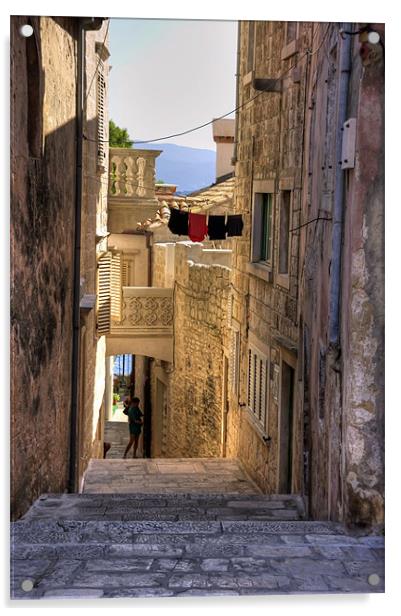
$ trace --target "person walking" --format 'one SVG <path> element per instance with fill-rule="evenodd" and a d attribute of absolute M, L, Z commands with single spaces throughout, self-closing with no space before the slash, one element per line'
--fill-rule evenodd
<path fill-rule="evenodd" d="M 139 441 L 139 437 L 141 433 L 143 422 L 143 414 L 139 406 L 140 399 L 137 397 L 133 397 L 129 404 L 127 411 L 129 425 L 130 439 L 123 456 L 123 459 L 126 459 L 128 453 L 132 445 L 134 445 L 133 458 L 136 458 L 136 455 Z"/>

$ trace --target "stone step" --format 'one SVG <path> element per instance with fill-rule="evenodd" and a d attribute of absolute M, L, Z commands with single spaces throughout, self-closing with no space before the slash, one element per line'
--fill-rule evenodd
<path fill-rule="evenodd" d="M 42 495 L 33 505 L 23 518 L 24 520 L 39 519 L 94 520 L 162 520 L 166 521 L 193 520 L 298 520 L 304 517 L 303 499 L 295 495 L 259 495 L 253 496 L 205 494 L 178 494 L 158 495 L 152 494 L 121 495 L 93 494 L 54 494 Z"/>
<path fill-rule="evenodd" d="M 220 522 L 140 522 L 41 520 L 21 520 L 12 524 L 12 596 L 16 598 L 162 596 L 229 594 L 264 594 L 316 592 L 384 592 L 383 537 L 379 535 L 355 536 L 339 524 L 307 521 L 283 522 L 242 521 Z M 22 583 L 28 580 L 34 584 L 30 592 L 22 591 Z M 378 576 L 379 584 L 371 585 L 369 576 Z"/>

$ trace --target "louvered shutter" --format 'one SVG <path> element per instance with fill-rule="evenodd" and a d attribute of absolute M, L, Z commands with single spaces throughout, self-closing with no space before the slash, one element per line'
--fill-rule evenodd
<path fill-rule="evenodd" d="M 260 362 L 260 404 L 259 419 L 264 427 L 265 426 L 266 420 L 267 384 L 267 363 L 265 359 L 261 357 Z"/>
<path fill-rule="evenodd" d="M 248 396 L 247 403 L 249 408 L 252 408 L 252 403 L 251 405 L 252 397 L 253 386 L 252 375 L 252 352 L 249 348 L 248 353 Z"/>
<path fill-rule="evenodd" d="M 230 383 L 232 392 L 236 394 L 238 393 L 238 384 L 239 362 L 239 331 L 234 330 L 231 335 L 230 356 Z"/>
<path fill-rule="evenodd" d="M 123 256 L 122 261 L 122 286 L 130 286 L 129 281 L 129 264 L 127 260 Z"/>
<path fill-rule="evenodd" d="M 121 320 L 122 299 L 121 294 L 122 294 L 121 265 L 121 253 L 113 253 L 111 259 L 111 289 L 110 287 L 111 295 L 111 318 L 116 322 L 120 322 Z"/>
<path fill-rule="evenodd" d="M 112 266 L 112 257 L 111 253 L 106 253 L 98 260 L 98 279 L 97 302 L 97 326 L 98 334 L 103 335 L 110 333 L 111 319 L 111 288 Z"/>
<path fill-rule="evenodd" d="M 239 367 L 240 359 L 240 332 L 236 330 L 234 337 L 235 341 L 234 358 L 234 392 L 237 396 L 239 393 L 239 371 L 240 365 Z"/>
<path fill-rule="evenodd" d="M 252 409 L 254 413 L 256 413 L 257 401 L 257 356 L 253 351 L 252 356 L 252 371 L 253 375 L 252 380 L 253 384 L 252 395 Z"/>
<path fill-rule="evenodd" d="M 105 112 L 105 81 L 103 73 L 103 64 L 100 60 L 99 66 L 99 70 L 97 78 L 97 138 L 98 142 L 97 157 L 97 165 L 104 167 L 106 159 L 106 146 L 105 139 L 106 141 Z"/>
<path fill-rule="evenodd" d="M 227 304 L 227 323 L 230 328 L 232 324 L 233 299 L 233 295 L 230 293 L 228 297 Z"/>

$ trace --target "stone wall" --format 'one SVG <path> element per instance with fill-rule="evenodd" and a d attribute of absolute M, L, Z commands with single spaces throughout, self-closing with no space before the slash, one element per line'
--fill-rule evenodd
<path fill-rule="evenodd" d="M 18 34 L 19 27 L 27 22 L 27 17 L 11 18 L 11 91 L 12 95 L 11 150 L 12 183 L 11 187 L 12 315 L 11 439 L 12 443 L 12 516 L 19 517 L 42 492 L 64 492 L 69 486 L 72 347 L 76 164 L 76 96 L 78 20 L 74 18 L 32 18 L 35 36 L 25 39 Z M 103 403 L 105 364 L 105 338 L 97 338 L 95 309 L 81 319 L 79 367 L 79 398 L 77 424 L 77 490 L 89 458 L 102 456 L 103 447 Z M 107 168 L 103 171 L 97 167 L 97 144 L 89 140 L 84 144 L 81 243 L 81 294 L 96 294 L 96 234 L 101 235 L 106 229 L 107 189 Z M 90 139 L 97 139 L 96 77 L 88 90 L 98 65 L 97 41 L 104 41 L 107 24 L 103 24 L 102 30 L 86 33 L 86 85 L 84 133 Z M 106 248 L 98 243 L 98 251 Z"/>
<path fill-rule="evenodd" d="M 243 237 L 234 241 L 232 281 L 233 287 L 233 321 L 240 335 L 239 393 L 231 393 L 228 417 L 228 455 L 238 456 L 263 490 L 267 492 L 279 492 L 280 420 L 280 395 L 282 366 L 285 357 L 294 365 L 294 390 L 297 382 L 298 319 L 297 314 L 299 240 L 298 233 L 291 234 L 289 246 L 289 271 L 287 276 L 279 275 L 279 235 L 281 194 L 283 190 L 291 191 L 291 207 L 289 228 L 296 228 L 300 223 L 303 132 L 303 119 L 306 83 L 306 63 L 297 64 L 296 53 L 281 59 L 285 44 L 286 25 L 282 22 L 255 22 L 255 52 L 252 70 L 248 62 L 249 22 L 241 22 L 240 44 L 239 105 L 244 105 L 238 114 L 235 210 L 242 214 L 245 223 Z M 270 266 L 252 264 L 252 214 L 255 199 L 254 193 L 271 192 L 273 204 L 272 256 Z M 267 362 L 267 421 L 263 426 L 248 408 L 248 355 L 249 345 L 257 349 Z M 300 416 L 301 410 L 294 395 L 293 419 L 291 492 L 302 491 L 302 428 Z M 282 92 L 260 92 L 253 87 L 253 78 L 273 79 L 281 75 L 285 76 L 281 84 Z M 298 35 L 299 57 L 305 49 L 310 39 L 310 25 L 301 23 Z"/>
<path fill-rule="evenodd" d="M 342 407 L 346 410 L 344 426 L 345 467 L 344 472 L 344 513 L 347 521 L 361 524 L 380 523 L 384 522 L 384 149 L 384 53 L 379 45 L 353 44 L 353 63 L 359 69 L 353 71 L 350 87 L 349 117 L 357 117 L 358 124 L 355 169 L 348 172 L 349 188 L 346 199 L 344 269 L 350 274 L 343 280 L 341 312 L 344 316 L 342 334 L 344 363 L 343 372 L 348 378 L 344 380 Z M 379 31 L 384 42 L 384 24 L 376 24 L 372 26 Z"/>
<path fill-rule="evenodd" d="M 25 39 L 19 35 L 19 27 L 27 22 L 27 17 L 11 17 L 11 318 L 11 511 L 14 518 L 20 517 L 42 492 L 62 492 L 67 488 L 68 475 L 71 393 L 72 295 L 74 230 L 76 129 L 75 124 L 76 34 L 76 20 L 68 18 L 36 18 L 32 20 L 36 38 Z M 27 54 L 30 61 L 27 74 Z"/>
<path fill-rule="evenodd" d="M 225 251 L 212 251 L 215 255 L 203 251 L 203 246 L 183 242 L 175 244 L 174 359 L 172 363 L 155 362 L 152 368 L 152 443 L 154 454 L 170 457 L 219 457 L 222 453 L 223 380 L 224 350 L 227 331 L 227 302 L 229 287 L 229 267 L 218 263 L 226 259 Z M 164 279 L 163 267 L 167 262 L 168 247 L 154 245 L 154 284 L 161 285 Z"/>
<path fill-rule="evenodd" d="M 337 24 L 298 23 L 294 40 L 289 41 L 287 24 L 278 22 L 256 22 L 253 73 L 248 64 L 249 22 L 241 23 L 239 94 L 239 105 L 249 102 L 238 112 L 235 208 L 245 216 L 244 237 L 234 242 L 232 326 L 240 333 L 239 391 L 230 393 L 228 420 L 228 454 L 238 456 L 262 488 L 268 492 L 281 491 L 283 400 L 288 404 L 288 367 L 293 368 L 291 491 L 304 494 L 311 518 L 344 520 L 350 523 L 371 524 L 383 521 L 383 361 L 383 246 L 383 105 L 384 75 L 381 45 L 362 44 L 355 36 L 351 41 L 352 58 L 347 117 L 356 119 L 356 165 L 342 171 L 338 151 L 343 139 L 336 104 L 340 79 L 340 42 Z M 261 191 L 273 194 L 273 256 L 269 268 L 252 265 L 252 216 L 256 210 L 253 193 Z M 256 347 L 269 363 L 268 423 L 263 430 L 247 408 L 248 346 Z M 338 173 L 344 174 L 345 186 L 340 299 L 340 331 L 335 341 L 329 331 L 335 314 L 330 302 L 333 284 L 331 273 L 334 256 L 332 245 L 336 229 L 332 220 L 335 199 L 342 200 L 335 183 Z M 285 278 L 279 272 L 280 210 L 283 191 L 291 191 L 290 244 L 289 275 Z M 279 91 L 256 92 L 253 79 L 272 79 L 282 75 Z"/>
<path fill-rule="evenodd" d="M 98 114 L 97 103 L 98 93 L 97 74 L 101 69 L 105 84 L 104 101 L 104 120 L 105 129 L 104 139 L 108 140 L 108 78 L 109 68 L 107 59 L 109 44 L 106 19 L 99 30 L 86 32 L 86 79 L 87 89 L 85 105 L 86 110 L 84 126 L 84 132 L 88 139 L 84 141 L 83 164 L 83 193 L 81 233 L 81 281 L 82 291 L 87 294 L 95 294 L 97 290 L 97 258 L 107 249 L 106 240 L 96 242 L 96 236 L 100 237 L 107 232 L 107 197 L 108 167 L 108 148 L 105 146 L 105 157 L 103 166 L 99 165 L 97 140 Z M 103 457 L 103 438 L 105 414 L 105 365 L 106 341 L 105 336 L 98 337 L 96 327 L 96 311 L 91 310 L 82 324 L 85 329 L 85 335 L 82 339 L 81 350 L 80 385 L 81 395 L 79 424 L 81 432 L 79 436 L 78 485 L 80 485 L 90 458 Z"/>

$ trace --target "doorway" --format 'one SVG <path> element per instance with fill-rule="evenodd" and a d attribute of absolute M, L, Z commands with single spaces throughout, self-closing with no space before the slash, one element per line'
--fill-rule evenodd
<path fill-rule="evenodd" d="M 295 369 L 282 359 L 281 368 L 281 383 L 280 400 L 279 423 L 279 494 L 287 494 L 291 493 L 292 487 L 293 440 L 293 414 L 294 392 L 294 379 Z"/>

